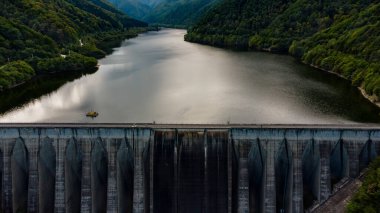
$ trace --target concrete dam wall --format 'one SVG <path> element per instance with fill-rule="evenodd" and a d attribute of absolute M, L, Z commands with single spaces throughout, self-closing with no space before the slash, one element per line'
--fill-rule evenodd
<path fill-rule="evenodd" d="M 314 204 L 328 199 L 335 186 L 347 179 L 356 177 L 380 152 L 380 128 L 369 127 L 273 126 L 177 126 L 152 125 L 142 126 L 63 125 L 0 125 L 0 176 L 1 186 L 0 212 L 141 212 L 174 213 L 216 213 L 287 212 L 302 212 Z"/>

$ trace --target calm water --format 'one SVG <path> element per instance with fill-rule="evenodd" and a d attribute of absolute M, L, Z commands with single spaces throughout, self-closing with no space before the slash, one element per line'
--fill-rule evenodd
<path fill-rule="evenodd" d="M 71 74 L 67 73 L 59 76 L 41 78 L 14 90 L 0 95 L 0 122 L 141 122 L 172 123 L 240 123 L 335 123 L 380 122 L 379 110 L 360 95 L 357 89 L 338 77 L 305 66 L 288 56 L 254 52 L 238 52 L 183 42 L 184 30 L 163 30 L 159 32 L 150 32 L 125 42 L 109 56 L 100 61 L 100 69 L 96 72 Z M 98 111 L 101 115 L 95 119 L 86 118 L 85 113 L 92 109 Z"/>

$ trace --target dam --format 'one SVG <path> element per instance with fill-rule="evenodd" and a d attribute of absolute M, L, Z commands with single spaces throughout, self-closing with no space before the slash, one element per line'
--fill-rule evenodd
<path fill-rule="evenodd" d="M 110 124 L 0 124 L 0 176 L 1 186 L 0 212 L 110 212 L 179 213 L 204 213 L 302 212 L 328 199 L 336 187 L 348 179 L 355 178 L 380 152 L 380 126 L 330 125 L 228 125 Z"/>

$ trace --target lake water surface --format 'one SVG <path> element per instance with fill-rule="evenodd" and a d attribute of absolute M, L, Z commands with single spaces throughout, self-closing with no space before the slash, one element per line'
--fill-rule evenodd
<path fill-rule="evenodd" d="M 239 52 L 190 43 L 183 41 L 184 30 L 166 29 L 161 31 L 146 33 L 125 42 L 110 55 L 100 61 L 99 71 L 85 74 L 64 74 L 60 76 L 42 78 L 11 91 L 0 94 L 0 122 L 134 122 L 179 123 L 270 123 L 302 123 L 306 124 L 327 123 L 352 123 L 361 122 L 372 123 L 380 121 L 380 110 L 361 96 L 358 90 L 350 85 L 350 83 L 335 76 L 309 67 L 298 62 L 289 56 L 257 52 Z M 101 113 L 96 119 L 85 118 L 85 113 L 92 109 Z"/>

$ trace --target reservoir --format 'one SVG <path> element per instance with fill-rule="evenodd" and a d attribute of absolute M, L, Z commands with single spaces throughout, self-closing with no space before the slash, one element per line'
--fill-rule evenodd
<path fill-rule="evenodd" d="M 143 122 L 170 123 L 219 123 L 314 124 L 376 123 L 380 122 L 380 109 L 361 96 L 360 92 L 347 81 L 328 73 L 317 70 L 301 63 L 289 56 L 258 52 L 240 52 L 185 42 L 183 38 L 186 30 L 165 29 L 158 32 L 149 32 L 126 41 L 110 55 L 99 61 L 100 67 L 96 72 L 90 71 L 83 73 L 64 73 L 53 76 L 42 77 L 13 90 L 0 93 L 0 122 L 122 122 L 139 123 Z M 94 119 L 88 118 L 84 115 L 91 110 L 99 111 L 99 116 Z"/>

